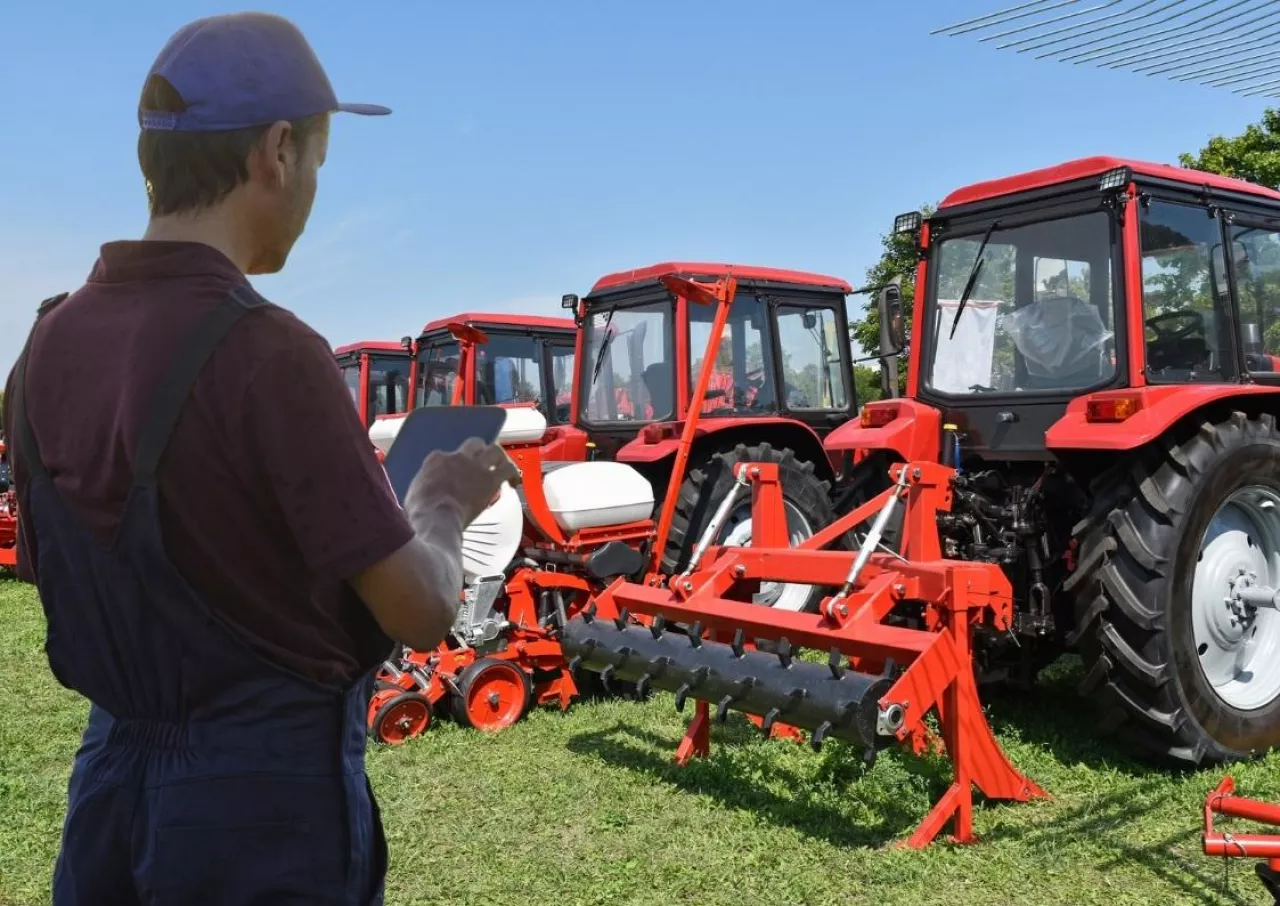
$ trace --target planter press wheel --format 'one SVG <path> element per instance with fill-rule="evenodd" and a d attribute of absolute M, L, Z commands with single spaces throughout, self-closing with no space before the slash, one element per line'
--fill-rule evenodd
<path fill-rule="evenodd" d="M 369 715 L 369 735 L 376 741 L 389 745 L 398 745 L 425 732 L 430 726 L 432 719 L 432 708 L 429 700 L 419 692 L 404 691 L 394 687 L 377 691 L 370 702 Z"/>
<path fill-rule="evenodd" d="M 487 732 L 494 732 L 504 729 L 518 721 L 529 707 L 532 697 L 532 683 L 527 673 L 513 662 L 487 656 L 471 664 L 459 674 L 456 681 L 457 693 L 453 698 L 453 713 L 458 722 L 464 726 Z"/>

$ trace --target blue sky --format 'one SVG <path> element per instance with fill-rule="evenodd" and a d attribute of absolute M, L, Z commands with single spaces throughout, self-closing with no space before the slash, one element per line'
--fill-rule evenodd
<path fill-rule="evenodd" d="M 1219 132 L 1235 133 L 1260 116 L 1266 101 L 1162 79 L 1029 59 L 969 39 L 929 36 L 930 29 L 1011 4 L 991 0 L 768 2 L 764 0 L 471 0 L 467 2 L 261 2 L 255 7 L 289 16 L 307 33 L 342 99 L 385 103 L 395 110 L 389 118 L 337 117 L 313 215 L 284 273 L 254 280 L 259 289 L 309 322 L 334 343 L 415 333 L 431 318 L 466 309 L 555 313 L 562 292 L 585 292 L 602 273 L 672 259 L 721 260 L 831 272 L 858 284 L 893 216 L 975 181 L 1100 152 L 1168 162 Z M 7 127 L 0 152 L 0 366 L 9 369 L 41 297 L 80 285 L 103 241 L 141 235 L 147 215 L 135 153 L 135 103 L 146 70 L 169 34 L 191 18 L 239 9 L 210 2 L 65 0 L 57 5 L 12 4 L 0 40 L 0 75 Z"/>

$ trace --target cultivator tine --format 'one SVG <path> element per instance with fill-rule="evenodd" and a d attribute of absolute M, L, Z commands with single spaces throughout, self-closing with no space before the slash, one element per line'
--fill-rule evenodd
<path fill-rule="evenodd" d="M 840 651 L 834 647 L 829 650 L 828 664 L 831 674 L 834 679 L 839 680 L 844 676 L 844 668 L 842 664 L 842 657 Z"/>
<path fill-rule="evenodd" d="M 618 615 L 614 620 L 615 624 L 620 629 L 624 628 L 630 621 L 630 615 L 626 607 L 621 609 Z"/>
<path fill-rule="evenodd" d="M 651 682 L 652 678 L 650 674 L 644 673 L 636 683 L 636 694 L 638 698 L 643 699 L 648 695 L 651 687 Z"/>
<path fill-rule="evenodd" d="M 746 639 L 745 632 L 739 627 L 735 632 L 731 647 L 736 657 L 742 657 L 745 650 L 745 643 Z"/>
<path fill-rule="evenodd" d="M 784 637 L 776 644 L 776 653 L 779 659 L 780 664 L 784 669 L 790 667 L 792 660 L 792 648 L 789 641 Z"/>
<path fill-rule="evenodd" d="M 611 666 L 607 666 L 604 670 L 600 671 L 599 675 L 603 688 L 607 691 L 611 691 L 611 682 L 614 675 L 614 668 Z"/>
<path fill-rule="evenodd" d="M 675 706 L 678 713 L 683 713 L 684 708 L 688 694 L 692 691 L 692 687 L 686 683 L 680 685 L 675 692 Z"/>
<path fill-rule="evenodd" d="M 820 752 L 827 735 L 833 728 L 832 722 L 825 721 L 813 730 L 811 737 L 811 746 L 815 752 Z"/>
<path fill-rule="evenodd" d="M 770 736 L 777 718 L 781 716 L 781 712 L 776 708 L 771 708 L 763 718 L 761 728 L 766 738 Z"/>
<path fill-rule="evenodd" d="M 704 632 L 703 624 L 699 621 L 693 623 L 688 632 L 688 636 L 692 647 L 696 649 L 701 646 Z"/>
<path fill-rule="evenodd" d="M 653 620 L 650 627 L 650 631 L 655 639 L 659 638 L 662 634 L 665 628 L 665 618 L 659 614 Z"/>
<path fill-rule="evenodd" d="M 729 709 L 733 702 L 733 695 L 726 695 L 720 701 L 717 706 L 716 715 L 717 722 L 722 724 L 726 721 Z"/>

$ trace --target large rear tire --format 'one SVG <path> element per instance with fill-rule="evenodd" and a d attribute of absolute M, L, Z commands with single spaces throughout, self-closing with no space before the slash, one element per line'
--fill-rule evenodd
<path fill-rule="evenodd" d="M 683 569 L 721 501 L 735 487 L 734 466 L 741 462 L 774 463 L 778 466 L 789 530 L 793 545 L 834 521 L 829 483 L 815 477 L 813 463 L 799 460 L 790 448 L 774 449 L 768 442 L 751 446 L 739 444 L 734 450 L 716 453 L 703 464 L 690 470 L 679 491 L 663 563 L 663 572 L 673 576 Z M 812 611 L 823 595 L 821 586 L 763 582 L 756 603 L 797 611 Z M 750 495 L 743 493 L 729 515 L 715 543 L 750 546 Z"/>
<path fill-rule="evenodd" d="M 1161 758 L 1194 765 L 1236 760 L 1280 745 L 1280 611 L 1265 607 L 1249 613 L 1232 594 L 1241 569 L 1256 574 L 1256 583 L 1280 588 L 1280 433 L 1271 414 L 1252 417 L 1237 411 L 1222 420 L 1202 423 L 1195 434 L 1165 441 L 1157 450 L 1122 463 L 1095 483 L 1095 505 L 1089 518 L 1077 528 L 1079 566 L 1064 587 L 1076 595 L 1076 626 L 1073 632 L 1088 671 L 1080 689 L 1101 705 L 1104 726 Z"/>

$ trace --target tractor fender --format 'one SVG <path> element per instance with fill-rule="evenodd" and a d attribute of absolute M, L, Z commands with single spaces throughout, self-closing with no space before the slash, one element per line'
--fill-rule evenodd
<path fill-rule="evenodd" d="M 837 459 L 850 452 L 856 463 L 868 452 L 880 450 L 890 451 L 902 461 L 936 461 L 940 455 L 941 433 L 941 414 L 938 409 L 915 400 L 899 398 L 868 402 L 862 407 L 860 418 L 837 427 L 827 436 L 824 445 L 829 455 Z"/>
<path fill-rule="evenodd" d="M 812 461 L 820 478 L 830 479 L 832 469 L 821 440 L 815 431 L 804 423 L 783 417 L 749 417 L 745 418 L 702 418 L 695 429 L 694 450 L 705 449 L 708 445 L 731 450 L 737 443 L 757 444 L 765 441 L 775 447 L 790 447 L 799 459 Z M 674 456 L 679 446 L 679 436 L 684 427 L 681 421 L 648 426 L 639 436 L 618 449 L 614 459 L 633 465 L 656 464 Z"/>
<path fill-rule="evenodd" d="M 1065 414 L 1045 432 L 1046 447 L 1051 450 L 1132 450 L 1159 438 L 1175 423 L 1196 411 L 1213 404 L 1257 396 L 1256 403 L 1276 405 L 1280 400 L 1280 387 L 1254 384 L 1219 384 L 1209 385 L 1179 384 L 1106 391 L 1080 396 L 1070 403 Z M 1132 413 L 1122 419 L 1117 417 L 1117 406 L 1132 408 Z"/>

